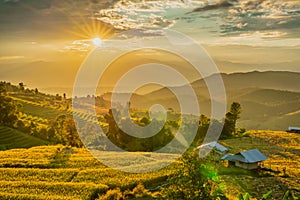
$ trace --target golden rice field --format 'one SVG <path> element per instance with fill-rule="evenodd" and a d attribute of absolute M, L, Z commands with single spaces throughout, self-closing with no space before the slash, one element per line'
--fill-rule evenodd
<path fill-rule="evenodd" d="M 127 173 L 107 167 L 97 160 L 86 150 L 82 148 L 70 148 L 59 145 L 54 146 L 44 146 L 34 147 L 27 149 L 13 149 L 4 151 L 0 151 L 0 199 L 92 199 L 96 199 L 104 195 L 108 190 L 112 189 L 119 188 L 123 191 L 127 189 L 132 189 L 141 183 L 147 188 L 154 188 L 165 183 L 168 176 L 172 175 L 172 168 L 170 167 L 157 171 L 148 173 Z M 273 190 L 272 199 L 281 199 L 285 191 L 290 188 L 300 189 L 300 149 L 299 147 L 300 135 L 282 132 L 264 131 L 250 131 L 250 137 L 237 138 L 224 140 L 219 142 L 231 148 L 231 153 L 257 148 L 269 157 L 264 164 L 266 167 L 281 171 L 277 174 L 266 174 L 260 175 L 244 170 L 227 168 L 222 166 L 222 162 L 218 161 L 216 167 L 218 167 L 221 180 L 224 184 L 224 191 L 230 199 L 237 199 L 238 194 L 249 192 L 253 199 L 260 199 L 262 195 L 271 190 Z M 128 161 L 123 163 L 125 168 L 134 165 L 135 156 L 112 152 L 107 152 L 102 154 L 104 159 L 113 158 L 112 161 L 119 162 Z M 154 156 L 148 153 L 136 153 L 151 164 L 138 167 L 143 168 L 151 167 L 151 165 L 158 165 L 170 161 L 171 155 Z M 284 177 L 283 168 L 286 168 L 286 175 Z"/>
<path fill-rule="evenodd" d="M 131 189 L 140 183 L 146 186 L 152 186 L 165 180 L 171 171 L 166 169 L 155 172 L 143 174 L 133 174 L 123 172 L 106 167 L 97 160 L 91 156 L 87 150 L 75 148 L 68 148 L 60 146 L 47 146 L 35 147 L 28 149 L 16 149 L 0 151 L 0 199 L 95 199 L 102 195 L 111 188 Z M 115 154 L 117 160 L 117 154 Z"/>

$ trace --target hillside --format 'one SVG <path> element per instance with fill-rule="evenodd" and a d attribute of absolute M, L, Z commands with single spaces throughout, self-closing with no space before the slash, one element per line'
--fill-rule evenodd
<path fill-rule="evenodd" d="M 156 188 L 155 192 L 161 192 L 157 187 L 167 183 L 167 178 L 173 173 L 172 168 L 174 164 L 162 170 L 144 174 L 130 174 L 115 170 L 107 167 L 97 160 L 86 150 L 82 148 L 67 148 L 60 145 L 55 146 L 35 147 L 28 149 L 16 149 L 4 151 L 0 151 L 0 199 L 95 199 L 99 196 L 103 196 L 109 189 L 119 188 L 123 191 L 127 189 L 132 189 L 139 183 L 144 184 L 145 188 L 151 189 Z M 219 141 L 224 145 L 230 148 L 230 153 L 236 153 L 242 150 L 247 150 L 257 148 L 269 157 L 264 164 L 268 168 L 281 171 L 277 173 L 268 172 L 262 173 L 234 168 L 227 168 L 218 160 L 214 161 L 214 167 L 217 171 L 222 184 L 222 187 L 229 199 L 237 199 L 238 194 L 249 192 L 251 196 L 259 199 L 264 194 L 270 190 L 274 191 L 269 199 L 281 199 L 284 193 L 288 188 L 295 189 L 294 194 L 299 195 L 296 190 L 299 188 L 299 171 L 300 151 L 299 147 L 300 135 L 282 132 L 264 131 L 253 131 L 248 133 L 248 137 L 230 139 Z M 114 158 L 118 161 L 125 158 L 132 161 L 133 166 L 132 155 L 122 154 L 115 152 L 109 152 L 107 156 Z M 153 163 L 162 163 L 169 158 L 167 155 L 155 158 L 145 154 L 145 159 Z M 283 168 L 286 168 L 286 177 L 283 173 Z M 142 168 L 147 166 L 139 166 Z M 125 168 L 129 166 L 124 165 Z"/>
<path fill-rule="evenodd" d="M 40 146 L 48 144 L 49 143 L 45 141 L 35 137 L 29 135 L 24 133 L 17 130 L 12 129 L 7 127 L 1 126 L 0 127 L 0 150 L 10 149 L 17 148 L 29 148 L 35 146 Z"/>
<path fill-rule="evenodd" d="M 300 150 L 299 145 L 300 139 L 300 135 L 277 131 L 250 131 L 248 137 L 229 139 L 221 141 L 219 142 L 230 148 L 231 153 L 237 153 L 241 151 L 253 149 L 257 148 L 269 158 L 264 163 L 265 167 L 278 171 L 278 173 L 266 173 L 261 175 L 251 174 L 246 171 L 240 173 L 233 169 L 226 168 L 223 172 L 220 172 L 228 185 L 229 194 L 237 189 L 244 192 L 249 192 L 251 196 L 258 198 L 272 189 L 273 193 L 270 199 L 280 199 L 283 197 L 285 189 L 290 188 L 296 189 L 298 198 L 300 194 L 300 186 L 299 179 L 300 173 L 299 169 L 300 159 Z M 286 171 L 286 175 L 284 175 L 284 168 Z"/>
<path fill-rule="evenodd" d="M 222 74 L 226 88 L 227 102 L 227 108 L 233 102 L 239 102 L 242 107 L 242 111 L 241 118 L 238 122 L 240 127 L 248 129 L 280 130 L 284 131 L 290 126 L 300 126 L 300 96 L 299 87 L 300 73 L 288 72 L 255 72 L 227 74 Z M 25 114 L 21 117 L 28 121 L 32 120 L 41 125 L 45 125 L 58 116 L 64 114 L 71 116 L 71 100 L 56 100 L 57 96 L 45 95 L 31 95 L 18 94 L 13 89 L 9 96 L 20 105 L 20 111 Z M 131 107 L 145 110 L 156 104 L 161 104 L 167 109 L 179 110 L 179 104 L 173 93 L 167 87 L 144 95 L 133 94 L 131 98 Z M 201 113 L 210 116 L 210 110 L 211 104 L 208 91 L 203 80 L 199 80 L 193 83 L 193 87 L 197 94 Z M 105 114 L 110 106 L 110 101 L 111 93 L 108 93 L 96 98 L 96 109 L 99 115 Z M 79 116 L 85 119 L 90 119 L 90 116 L 83 111 L 76 111 L 74 115 Z M 190 97 L 185 92 L 184 88 L 180 87 L 173 88 L 179 93 L 184 94 L 187 101 Z M 86 104 L 88 110 L 94 106 Z M 123 98 L 123 94 L 119 94 L 119 98 Z M 213 75 L 207 79 L 214 79 Z"/>

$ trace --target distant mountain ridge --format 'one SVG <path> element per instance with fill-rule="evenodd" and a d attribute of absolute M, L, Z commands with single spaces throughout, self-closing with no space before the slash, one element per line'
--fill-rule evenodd
<path fill-rule="evenodd" d="M 264 72 L 255 71 L 251 72 L 239 73 L 226 74 L 222 74 L 223 81 L 227 89 L 231 89 L 254 88 L 260 88 L 280 90 L 285 90 L 295 92 L 300 92 L 300 73 L 295 72 L 283 71 L 266 71 Z M 191 83 L 194 85 L 203 84 L 203 79 Z M 213 76 L 207 78 L 214 78 L 215 75 L 211 75 Z"/>
<path fill-rule="evenodd" d="M 247 88 L 259 88 L 279 90 L 283 90 L 295 92 L 300 92 L 300 73 L 296 72 L 280 71 L 267 71 L 263 72 L 255 71 L 250 72 L 244 72 L 225 74 L 227 73 L 221 73 L 222 78 L 225 86 L 226 90 L 233 90 Z M 213 80 L 221 74 L 214 74 L 211 76 L 194 81 L 191 85 L 196 89 L 203 88 L 207 87 L 205 81 Z M 159 89 L 161 90 L 153 91 L 157 94 L 166 88 Z M 154 93 L 152 92 L 150 94 Z"/>
<path fill-rule="evenodd" d="M 284 71 L 268 71 L 262 72 L 255 71 L 251 72 L 226 74 L 221 74 L 226 89 L 227 103 L 227 108 L 234 101 L 241 103 L 243 109 L 241 118 L 239 121 L 240 125 L 249 129 L 259 129 L 286 130 L 287 126 L 294 125 L 300 126 L 300 73 Z M 177 100 L 173 93 L 167 88 L 163 88 L 144 95 L 133 95 L 132 100 L 132 104 L 139 108 L 147 109 L 152 105 L 156 103 L 162 104 L 166 107 L 170 107 L 176 110 L 180 110 L 180 108 Z M 212 75 L 204 79 L 197 80 L 191 84 L 198 97 L 201 113 L 209 116 L 211 104 L 210 96 L 205 81 L 213 83 L 217 75 Z M 185 94 L 184 87 L 175 87 L 174 89 L 180 93 Z"/>

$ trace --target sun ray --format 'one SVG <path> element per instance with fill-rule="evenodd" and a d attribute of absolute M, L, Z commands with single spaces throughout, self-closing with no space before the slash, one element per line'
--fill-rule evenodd
<path fill-rule="evenodd" d="M 114 28 L 113 26 L 108 24 L 101 21 L 95 16 L 95 12 L 93 12 L 94 8 L 93 8 L 91 3 L 89 4 L 88 9 L 82 11 L 76 12 L 72 11 L 72 12 L 69 10 L 75 10 L 72 8 L 77 8 L 78 6 L 74 1 L 70 1 L 72 2 L 64 3 L 62 1 L 61 8 L 57 8 L 58 10 L 66 16 L 73 26 L 72 28 L 66 30 L 68 33 L 73 35 L 79 39 L 89 39 L 92 41 L 93 38 L 101 38 L 101 39 L 110 37 L 113 33 L 114 32 Z M 64 8 L 68 8 L 69 9 L 64 9 Z"/>

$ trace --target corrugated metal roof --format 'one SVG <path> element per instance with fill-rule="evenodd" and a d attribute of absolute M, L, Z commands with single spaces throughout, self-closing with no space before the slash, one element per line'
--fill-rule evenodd
<path fill-rule="evenodd" d="M 220 158 L 223 160 L 227 160 L 232 161 L 232 156 L 233 158 L 234 154 L 227 154 L 222 157 Z"/>
<path fill-rule="evenodd" d="M 235 154 L 228 154 L 224 155 L 221 159 L 231 161 L 237 161 L 246 162 L 245 158 L 243 156 Z"/>
<path fill-rule="evenodd" d="M 263 161 L 267 159 L 268 158 L 257 149 L 253 149 L 255 150 L 252 150 L 241 152 L 240 153 L 245 159 L 247 163 L 253 163 Z"/>
<path fill-rule="evenodd" d="M 221 159 L 225 160 L 234 161 L 240 161 L 246 163 L 252 163 L 259 162 L 263 161 L 267 159 L 267 157 L 261 153 L 258 149 L 253 149 L 255 150 L 252 150 L 241 152 L 237 154 L 228 154 L 224 155 Z"/>
<path fill-rule="evenodd" d="M 215 148 L 219 151 L 221 152 L 225 152 L 229 150 L 229 149 L 215 141 L 213 142 L 208 143 L 198 146 L 196 149 L 200 150 L 198 149 L 204 149 L 206 148 L 211 149 Z"/>
<path fill-rule="evenodd" d="M 300 127 L 289 127 L 288 129 L 289 131 L 293 130 L 297 130 L 300 131 Z"/>

